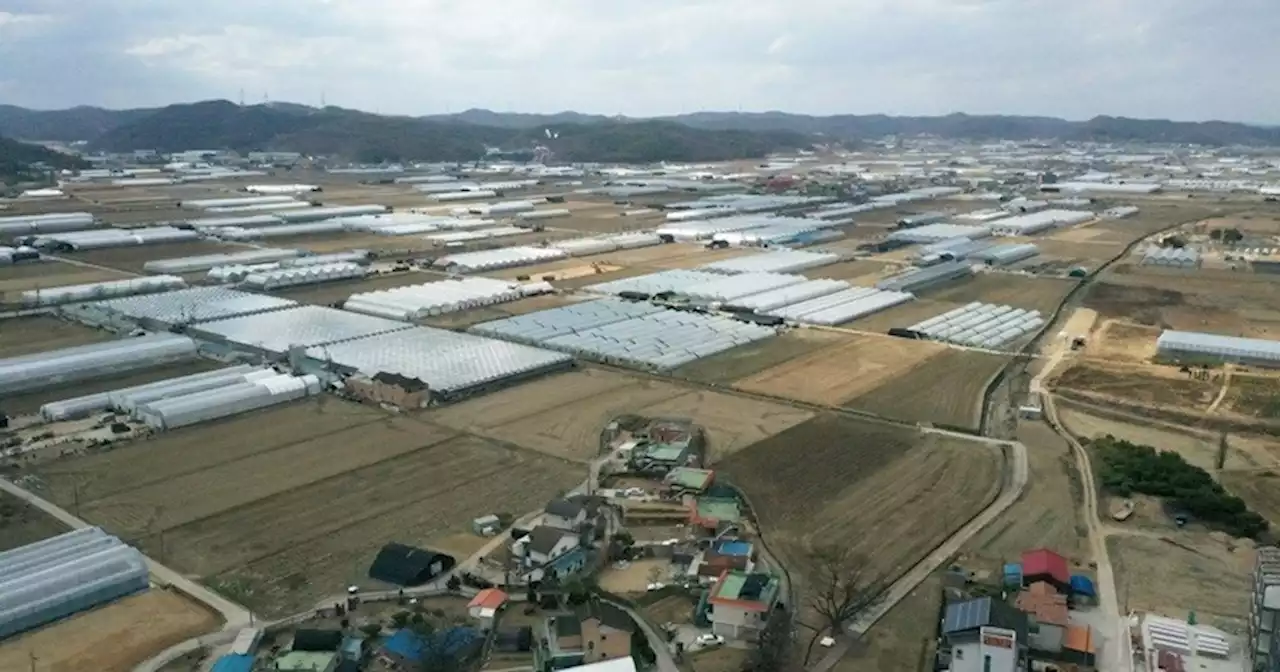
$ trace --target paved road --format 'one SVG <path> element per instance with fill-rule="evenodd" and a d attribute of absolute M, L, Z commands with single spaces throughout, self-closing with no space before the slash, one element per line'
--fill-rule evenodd
<path fill-rule="evenodd" d="M 225 622 L 224 630 L 237 630 L 246 626 L 254 620 L 250 611 L 150 558 L 145 558 L 153 582 L 161 585 L 172 586 L 220 614 Z M 0 489 L 23 500 L 75 529 L 87 528 L 93 526 L 63 509 L 6 479 L 0 479 Z"/>

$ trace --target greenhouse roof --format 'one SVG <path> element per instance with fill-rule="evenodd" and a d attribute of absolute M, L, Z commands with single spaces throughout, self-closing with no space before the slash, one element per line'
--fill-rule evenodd
<path fill-rule="evenodd" d="M 195 287 L 186 289 L 163 293 L 126 297 L 85 304 L 88 308 L 103 311 L 136 320 L 148 319 L 167 324 L 186 324 L 274 310 L 299 305 L 294 301 L 281 298 L 244 292 L 218 287 Z"/>
<path fill-rule="evenodd" d="M 215 335 L 231 342 L 255 347 L 269 352 L 282 353 L 294 346 L 318 346 L 400 330 L 409 329 L 412 325 L 397 321 L 324 307 L 308 305 L 202 323 L 196 331 L 200 334 Z"/>
<path fill-rule="evenodd" d="M 1280 341 L 1252 338 L 1237 337 L 1195 332 L 1165 330 L 1158 339 L 1157 348 L 1161 350 L 1168 349 L 1209 353 L 1234 354 L 1280 360 Z"/>

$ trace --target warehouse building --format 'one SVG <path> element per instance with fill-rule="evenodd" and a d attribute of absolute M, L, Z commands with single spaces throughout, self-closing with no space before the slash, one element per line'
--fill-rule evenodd
<path fill-rule="evenodd" d="M 149 585 L 147 565 L 141 553 L 97 528 L 86 528 L 0 553 L 0 639 L 8 637 L 147 589 Z"/>
<path fill-rule="evenodd" d="M 1273 546 L 1261 546 L 1257 550 L 1251 593 L 1251 606 L 1248 633 L 1248 643 L 1249 669 L 1270 672 L 1280 671 L 1280 637 L 1276 636 L 1280 626 L 1280 571 L 1280 549 Z"/>
<path fill-rule="evenodd" d="M 1182 364 L 1186 363 L 1211 364 L 1234 363 L 1280 369 L 1280 342 L 1272 340 L 1226 336 L 1206 333 L 1166 330 L 1157 339 L 1157 359 L 1165 362 Z"/>

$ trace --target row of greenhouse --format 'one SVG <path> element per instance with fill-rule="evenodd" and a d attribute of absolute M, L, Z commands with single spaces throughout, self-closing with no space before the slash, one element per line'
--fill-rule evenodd
<path fill-rule="evenodd" d="M 1199 267 L 1202 263 L 1202 258 L 1200 253 L 1194 249 L 1152 246 L 1144 249 L 1142 253 L 1141 264 L 1144 265 L 1183 268 L 1192 268 Z"/>
<path fill-rule="evenodd" d="M 455 278 L 370 292 L 353 294 L 342 306 L 345 310 L 399 320 L 410 321 L 448 313 L 463 311 L 508 302 L 551 291 L 552 287 L 546 282 L 522 283 L 479 277 Z"/>
<path fill-rule="evenodd" d="M 964 306 L 912 325 L 908 329 L 931 339 L 966 346 L 986 348 L 999 348 L 1042 327 L 1045 321 L 1038 311 L 1011 307 L 1013 306 L 973 302 Z"/>
<path fill-rule="evenodd" d="M 242 282 L 252 274 L 268 274 L 278 271 L 294 270 L 314 266 L 330 266 L 338 264 L 354 264 L 365 268 L 371 261 L 373 256 L 366 250 L 350 250 L 352 251 L 296 257 L 289 257 L 274 261 L 268 261 L 261 263 L 235 263 L 216 266 L 209 269 L 205 279 L 210 282 L 221 284 Z M 360 277 L 365 273 L 351 276 Z"/>

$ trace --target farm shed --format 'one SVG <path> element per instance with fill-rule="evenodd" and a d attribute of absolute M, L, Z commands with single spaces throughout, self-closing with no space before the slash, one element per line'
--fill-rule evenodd
<path fill-rule="evenodd" d="M 346 310 L 398 320 L 410 321 L 443 314 L 514 301 L 524 297 L 526 293 L 519 283 L 481 277 L 457 278 L 370 292 L 353 294 L 342 306 Z"/>
<path fill-rule="evenodd" d="M 239 265 L 275 262 L 302 256 L 303 252 L 293 249 L 261 248 L 239 252 L 214 254 L 146 261 L 142 269 L 148 273 L 182 274 L 205 271 L 218 266 Z"/>
<path fill-rule="evenodd" d="M 240 365 L 115 390 L 50 402 L 41 406 L 40 413 L 47 421 L 54 422 L 83 418 L 110 408 L 121 412 L 132 413 L 139 404 L 245 382 L 252 373 L 264 371 L 248 365 Z"/>
<path fill-rule="evenodd" d="M 568 254 L 561 249 L 521 246 L 517 246 L 449 255 L 438 258 L 432 263 L 436 267 L 458 272 L 474 272 L 494 270 L 511 267 L 529 265 L 566 258 Z M 524 229 L 520 232 L 527 233 Z"/>
<path fill-rule="evenodd" d="M 87 323 L 121 327 L 140 326 L 147 328 L 165 328 L 264 312 L 296 306 L 297 302 L 286 299 L 238 291 L 221 287 L 195 287 L 168 292 L 119 298 L 73 305 L 62 309 L 67 315 Z"/>
<path fill-rule="evenodd" d="M 300 305 L 274 311 L 205 322 L 191 328 L 189 332 L 195 338 L 229 344 L 259 354 L 278 356 L 285 355 L 290 348 L 320 346 L 410 328 L 411 324 L 320 306 Z"/>
<path fill-rule="evenodd" d="M 185 280 L 177 276 L 152 276 L 31 290 L 24 291 L 21 296 L 21 304 L 26 307 L 49 306 L 77 302 L 99 300 L 116 297 L 160 292 L 187 287 Z"/>
<path fill-rule="evenodd" d="M 476 392 L 483 388 L 570 367 L 574 359 L 569 355 L 474 335 L 424 327 L 415 327 L 306 350 L 308 365 L 318 369 L 330 370 L 332 363 L 349 374 L 358 373 L 369 376 L 383 372 L 420 380 L 427 385 L 436 401 L 450 400 Z"/>
<path fill-rule="evenodd" d="M 174 334 L 162 333 L 67 348 L 0 360 L 0 394 L 9 394 L 115 375 L 123 372 L 154 367 L 162 363 L 196 358 L 196 344 L 191 338 Z"/>
<path fill-rule="evenodd" d="M 398 543 L 392 542 L 383 546 L 369 567 L 368 576 L 373 579 L 400 586 L 415 586 L 423 584 L 452 569 L 457 561 L 450 555 Z"/>
<path fill-rule="evenodd" d="M 1033 625 L 1030 629 L 1029 644 L 1033 650 L 1057 653 L 1062 650 L 1066 632 L 1069 622 L 1069 612 L 1066 597 L 1050 584 L 1043 581 L 1036 581 L 1018 593 L 1015 599 L 1015 606 L 1030 617 Z"/>
<path fill-rule="evenodd" d="M 1157 340 L 1157 358 L 1163 361 L 1182 363 L 1235 363 L 1273 368 L 1280 368 L 1280 341 L 1237 337 L 1195 332 L 1164 330 Z"/>
<path fill-rule="evenodd" d="M 4 606 L 0 613 L 0 639 L 19 633 L 146 589 L 149 585 L 148 569 L 141 553 L 97 528 L 86 528 L 0 553 L 0 600 Z"/>
<path fill-rule="evenodd" d="M 945 282 L 971 276 L 974 272 L 969 264 L 958 261 L 946 262 L 925 268 L 921 268 L 906 272 L 883 279 L 876 283 L 876 288 L 887 291 L 914 292 Z"/>
<path fill-rule="evenodd" d="M 777 335 L 774 329 L 718 316 L 669 310 L 647 304 L 633 304 L 607 299 L 602 301 L 587 302 L 480 324 L 470 328 L 473 332 L 537 345 L 611 363 L 661 370 L 672 368 L 744 344 Z"/>
<path fill-rule="evenodd" d="M 774 251 L 712 263 L 697 267 L 701 270 L 731 274 L 768 273 L 792 273 L 840 262 L 840 256 L 832 253 L 822 253 L 791 250 Z"/>
<path fill-rule="evenodd" d="M 1063 556 L 1049 549 L 1035 549 L 1022 553 L 1021 563 L 1023 567 L 1024 584 L 1030 586 L 1037 582 L 1045 582 L 1054 587 L 1057 591 L 1064 593 L 1070 591 L 1070 576 L 1068 562 Z"/>
<path fill-rule="evenodd" d="M 795 322 L 824 325 L 842 324 L 889 308 L 912 300 L 915 296 L 907 292 L 858 287 L 851 288 L 769 310 L 766 314 Z"/>
<path fill-rule="evenodd" d="M 1082 223 L 1094 219 L 1095 215 L 1091 212 L 1054 209 L 1050 209 L 1013 216 L 999 220 L 990 225 L 991 233 L 996 236 L 1028 236 L 1059 227 Z"/>

